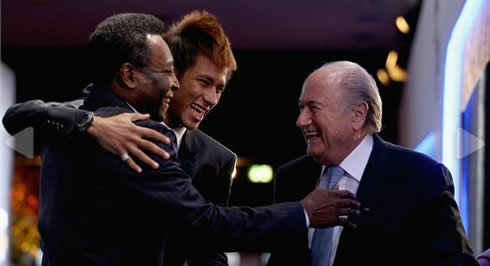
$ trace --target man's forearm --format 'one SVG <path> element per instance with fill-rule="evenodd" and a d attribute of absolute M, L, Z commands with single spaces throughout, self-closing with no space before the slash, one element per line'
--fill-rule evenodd
<path fill-rule="evenodd" d="M 84 110 L 75 109 L 82 104 L 82 100 L 78 100 L 64 103 L 46 103 L 41 100 L 32 100 L 23 103 L 19 103 L 12 106 L 8 109 L 3 118 L 3 122 L 4 126 L 9 133 L 13 135 L 29 127 L 35 127 L 35 134 L 47 135 L 64 136 L 72 136 L 87 129 L 93 118 L 90 113 Z"/>

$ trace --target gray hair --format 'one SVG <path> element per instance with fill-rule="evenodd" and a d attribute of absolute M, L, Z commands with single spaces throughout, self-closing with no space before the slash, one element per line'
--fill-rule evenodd
<path fill-rule="evenodd" d="M 381 131 L 382 123 L 382 103 L 376 83 L 372 76 L 363 68 L 359 64 L 347 61 L 335 61 L 322 65 L 335 73 L 333 82 L 338 85 L 338 87 L 348 91 L 345 97 L 345 100 L 343 108 L 345 111 L 349 109 L 353 106 L 360 103 L 366 102 L 368 106 L 367 121 L 367 125 L 368 133 L 371 134 L 377 133 Z"/>

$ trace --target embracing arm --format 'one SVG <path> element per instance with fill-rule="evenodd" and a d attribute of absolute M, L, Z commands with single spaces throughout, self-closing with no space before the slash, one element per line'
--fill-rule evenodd
<path fill-rule="evenodd" d="M 41 100 L 33 100 L 11 106 L 6 112 L 3 118 L 3 122 L 4 126 L 9 133 L 13 135 L 29 127 L 33 126 L 36 140 L 39 140 L 41 145 L 47 143 L 52 142 L 61 137 L 65 139 L 88 135 L 96 138 L 100 145 L 112 153 L 120 156 L 125 153 L 129 153 L 134 156 L 142 162 L 153 167 L 158 167 L 155 161 L 146 155 L 141 149 L 144 149 L 160 156 L 166 160 L 169 156 L 167 152 L 145 139 L 148 138 L 164 143 L 168 143 L 169 139 L 156 131 L 140 127 L 134 125 L 133 121 L 150 118 L 148 114 L 129 113 L 108 117 L 103 117 L 93 116 L 93 113 L 82 109 L 78 109 L 83 103 L 82 98 L 74 101 L 62 103 L 52 102 L 46 103 Z M 141 167 L 131 158 L 126 162 L 134 171 L 141 171 Z"/>
<path fill-rule="evenodd" d="M 42 134 L 56 133 L 59 136 L 70 136 L 75 134 L 75 132 L 82 131 L 85 125 L 90 124 L 92 118 L 89 112 L 77 109 L 84 101 L 80 99 L 70 102 L 62 103 L 52 102 L 46 103 L 41 100 L 32 100 L 22 103 L 18 103 L 8 108 L 3 118 L 3 122 L 4 126 L 9 133 L 13 135 L 29 127 L 33 127 Z"/>
<path fill-rule="evenodd" d="M 159 169 L 146 169 L 136 178 L 127 170 L 117 167 L 118 163 L 117 158 L 113 158 L 114 167 L 104 163 L 103 168 L 116 168 L 123 172 L 113 174 L 127 176 L 127 188 L 140 195 L 152 209 L 160 209 L 160 219 L 170 219 L 175 224 L 180 225 L 191 232 L 195 240 L 210 246 L 210 238 L 215 247 L 224 251 L 234 251 L 238 250 L 251 251 L 267 251 L 272 249 L 275 245 L 304 238 L 307 232 L 305 213 L 305 208 L 312 226 L 331 226 L 343 223 L 338 218 L 346 213 L 359 208 L 359 204 L 353 200 L 354 196 L 348 192 L 341 192 L 322 190 L 316 190 L 300 202 L 288 202 L 258 208 L 238 207 L 222 207 L 206 201 L 198 191 L 193 186 L 191 180 L 182 170 L 174 152 L 169 160 L 163 161 L 157 157 L 152 157 L 160 163 Z M 160 125 L 160 130 L 166 130 Z M 108 161 L 95 159 L 95 161 Z"/>
<path fill-rule="evenodd" d="M 212 248 L 209 250 L 205 247 L 201 247 L 204 245 L 200 245 L 191 249 L 189 256 L 187 261 L 189 266 L 197 265 L 210 266 L 227 266 L 228 264 L 227 257 L 225 253 L 221 251 L 218 251 Z M 217 188 L 216 193 L 217 195 L 212 196 L 217 200 L 213 200 L 213 202 L 223 206 L 228 206 L 230 196 L 231 192 L 232 178 L 233 171 L 234 171 L 237 159 L 236 155 L 230 151 L 229 161 L 223 166 L 225 167 L 219 169 L 219 175 L 217 180 L 222 181 L 219 188 Z"/>

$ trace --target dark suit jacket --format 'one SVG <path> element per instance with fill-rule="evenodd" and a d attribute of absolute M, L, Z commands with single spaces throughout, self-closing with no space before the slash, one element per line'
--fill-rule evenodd
<path fill-rule="evenodd" d="M 236 161 L 236 155 L 224 146 L 200 130 L 187 130 L 183 138 L 179 149 L 178 156 L 184 171 L 188 176 L 192 177 L 192 182 L 195 188 L 202 194 L 204 198 L 214 203 L 224 206 L 228 205 L 228 201 L 231 193 L 232 175 Z M 196 244 L 191 235 L 184 228 L 181 230 L 175 230 L 167 247 L 167 252 L 166 265 L 182 265 L 186 259 L 189 265 L 211 265 L 215 266 L 220 265 L 228 265 L 226 255 L 221 251 L 215 250 L 212 245 L 208 245 Z"/>
<path fill-rule="evenodd" d="M 375 134 L 374 146 L 356 195 L 363 208 L 370 208 L 369 212 L 350 218 L 358 227 L 354 229 L 343 228 L 334 262 L 334 266 L 361 265 L 477 265 L 474 259 L 466 238 L 457 206 L 453 198 L 453 185 L 450 173 L 444 166 L 426 156 L 383 141 Z M 301 199 L 314 188 L 321 171 L 321 165 L 317 164 L 310 156 L 304 156 L 282 166 L 277 172 L 275 179 L 275 200 L 278 202 Z M 311 265 L 310 253 L 307 240 L 305 239 L 293 245 L 281 246 L 272 252 L 268 265 Z"/>
<path fill-rule="evenodd" d="M 243 250 L 266 251 L 278 243 L 293 240 L 307 234 L 303 209 L 298 202 L 281 204 L 259 208 L 223 208 L 206 201 L 192 185 L 191 180 L 181 169 L 173 147 L 163 147 L 171 152 L 171 159 L 164 161 L 157 157 L 151 157 L 161 165 L 158 169 L 144 168 L 144 172 L 137 174 L 116 156 L 104 150 L 91 138 L 74 141 L 67 140 L 49 145 L 43 150 L 40 195 L 39 226 L 42 239 L 43 257 L 43 265 L 163 265 L 165 254 L 165 247 L 172 231 L 176 228 L 182 228 L 195 236 L 194 241 L 204 243 L 226 251 Z M 108 90 L 100 89 L 91 94 L 85 102 L 84 108 L 88 110 L 97 110 L 96 115 L 108 116 L 131 111 L 127 105 Z M 169 129 L 158 122 L 147 120 L 139 124 L 154 129 L 168 135 Z M 97 109 L 104 106 L 114 106 L 109 108 Z"/>
<path fill-rule="evenodd" d="M 187 175 L 192 177 L 193 184 L 206 199 L 220 205 L 227 205 L 231 192 L 232 174 L 236 161 L 236 155 L 224 146 L 200 130 L 187 130 L 182 140 L 178 156 L 183 168 Z M 83 99 L 62 103 L 45 103 L 40 100 L 33 100 L 23 103 L 16 104 L 8 109 L 3 119 L 3 123 L 9 133 L 14 134 L 30 126 L 35 127 L 36 142 L 53 142 L 45 138 L 70 139 L 77 135 L 77 125 L 82 123 L 87 117 L 88 112 L 84 110 L 77 110 L 83 103 Z M 165 265 L 182 265 L 186 258 L 189 265 L 228 265 L 224 252 L 214 250 L 213 246 L 203 245 L 192 247 L 192 237 L 184 230 L 175 230 L 167 248 Z M 89 96 L 88 90 L 85 96 Z"/>

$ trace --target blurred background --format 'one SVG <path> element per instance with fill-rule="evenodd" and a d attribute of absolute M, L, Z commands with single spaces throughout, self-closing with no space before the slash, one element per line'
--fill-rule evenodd
<path fill-rule="evenodd" d="M 74 99 L 89 82 L 86 43 L 96 25 L 110 15 L 123 12 L 146 12 L 161 18 L 168 25 L 193 9 L 204 9 L 217 16 L 232 44 L 239 68 L 227 87 L 219 104 L 203 122 L 200 128 L 235 152 L 239 158 L 233 185 L 231 204 L 257 206 L 272 203 L 272 177 L 279 166 L 304 154 L 306 147 L 299 129 L 294 125 L 298 114 L 297 102 L 304 79 L 315 69 L 328 61 L 347 60 L 357 62 L 369 71 L 377 81 L 384 106 L 381 138 L 425 153 L 448 166 L 453 175 L 457 198 L 465 227 L 476 255 L 490 247 L 489 192 L 488 152 L 485 143 L 489 136 L 487 112 L 488 64 L 490 56 L 490 0 L 426 0 L 262 1 L 253 0 L 219 1 L 202 1 L 194 0 L 172 1 L 88 0 L 82 1 L 42 0 L 4 0 L 1 4 L 1 57 L 2 63 L 0 112 L 2 116 L 10 104 L 38 98 L 47 101 L 64 101 Z M 40 158 L 29 153 L 12 151 L 10 137 L 1 126 L 0 168 L 0 265 L 39 265 L 39 235 L 36 228 Z M 268 254 L 229 253 L 230 265 L 252 266 L 265 264 Z"/>

